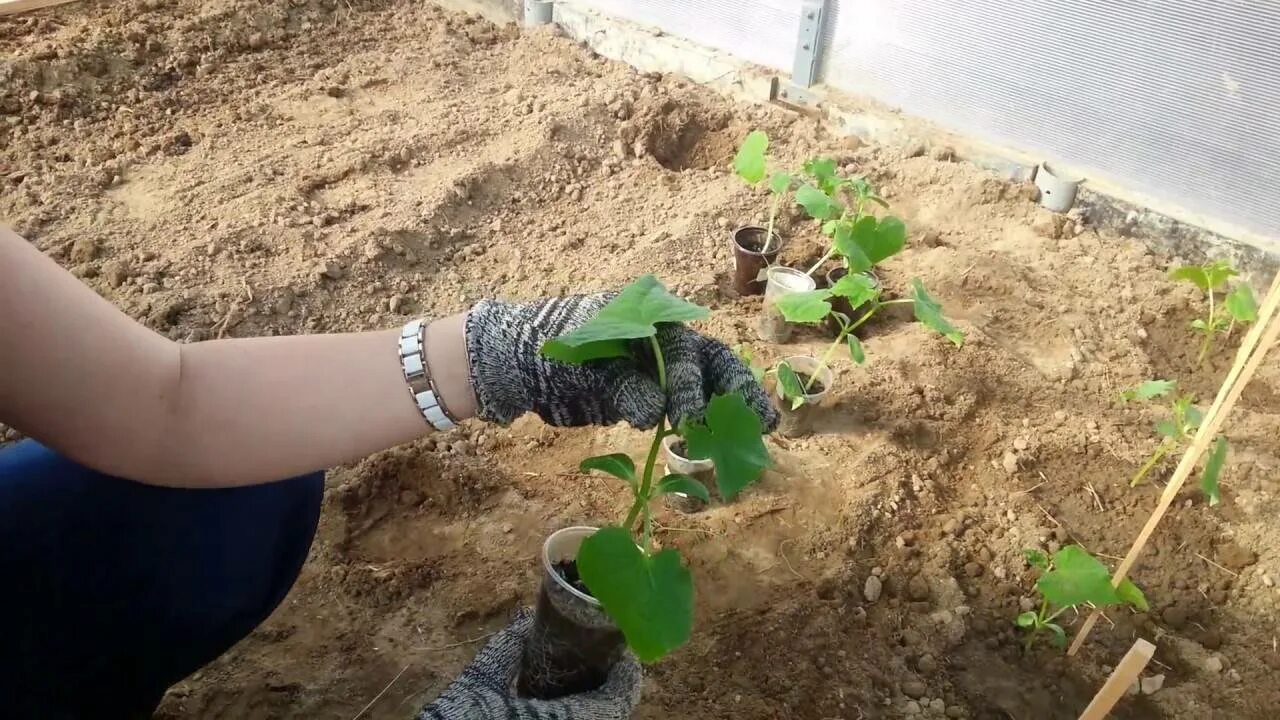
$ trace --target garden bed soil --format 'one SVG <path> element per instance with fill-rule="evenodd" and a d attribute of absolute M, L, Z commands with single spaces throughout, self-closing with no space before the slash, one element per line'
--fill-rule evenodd
<path fill-rule="evenodd" d="M 396 327 L 414 315 L 446 315 L 492 295 L 517 299 L 618 287 L 649 271 L 713 312 L 699 328 L 731 344 L 750 343 L 761 361 L 822 350 L 823 337 L 804 330 L 788 348 L 759 344 L 753 331 L 761 300 L 731 293 L 730 228 L 764 221 L 768 200 L 727 171 L 737 142 L 750 128 L 766 128 L 780 166 L 823 152 L 873 181 L 911 228 L 908 249 L 885 264 L 891 291 L 919 276 L 969 337 L 960 350 L 911 321 L 886 326 L 866 342 L 867 366 L 836 362 L 839 380 L 810 439 L 769 441 L 776 466 L 737 502 L 688 517 L 660 509 L 655 538 L 686 556 L 697 582 L 696 626 L 691 644 L 649 670 L 638 718 L 1074 718 L 1136 636 L 1159 641 L 1151 673 L 1164 675 L 1162 690 L 1123 701 L 1114 718 L 1266 718 L 1280 706 L 1275 639 L 1280 548 L 1275 522 L 1280 456 L 1280 367 L 1262 367 L 1225 429 L 1232 440 L 1221 507 L 1209 508 L 1189 485 L 1132 574 L 1153 603 L 1151 613 L 1109 612 L 1076 659 L 1044 646 L 1024 655 L 1011 619 L 1032 600 L 1022 549 L 1078 542 L 1111 564 L 1123 555 L 1155 503 L 1172 461 L 1136 490 L 1125 481 L 1155 442 L 1150 407 L 1116 401 L 1121 390 L 1149 377 L 1174 377 L 1207 401 L 1230 363 L 1234 338 L 1199 369 L 1188 325 L 1200 298 L 1164 278 L 1175 257 L 1037 208 L 1029 189 L 954 161 L 942 143 L 879 148 L 833 137 L 812 119 L 730 100 L 676 78 L 635 73 L 545 29 L 526 32 L 416 2 L 90 0 L 0 20 L 0 217 L 132 316 L 177 341 Z M 475 423 L 332 470 L 317 540 L 297 586 L 261 629 L 167 695 L 161 718 L 354 718 L 404 719 L 451 682 L 488 636 L 539 593 L 541 542 L 555 529 L 623 517 L 627 500 L 614 479 L 574 472 L 579 459 L 608 451 L 643 455 L 647 434 L 625 428 L 555 429 L 525 417 L 508 429 Z M 782 213 L 788 265 L 820 256 L 819 233 L 797 211 Z M 1083 618 L 1063 616 L 1071 634 Z"/>

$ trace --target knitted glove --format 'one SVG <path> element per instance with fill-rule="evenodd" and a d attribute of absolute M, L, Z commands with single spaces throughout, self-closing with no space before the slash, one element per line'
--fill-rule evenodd
<path fill-rule="evenodd" d="M 741 392 L 769 431 L 776 427 L 778 415 L 751 372 L 726 345 L 677 324 L 660 324 L 657 337 L 666 365 L 669 399 L 660 390 L 647 340 L 633 343 L 633 358 L 610 358 L 573 366 L 548 359 L 539 354 L 542 344 L 584 324 L 612 298 L 611 293 L 543 299 L 522 305 L 486 300 L 473 307 L 466 320 L 465 341 L 481 419 L 506 425 L 530 410 L 550 424 L 560 426 L 607 425 L 625 421 L 642 430 L 655 426 L 665 410 L 672 424 L 700 420 L 711 395 Z"/>
<path fill-rule="evenodd" d="M 525 641 L 533 624 L 533 612 L 523 609 L 512 624 L 494 636 L 453 684 L 437 699 L 423 708 L 415 718 L 423 720 L 626 720 L 641 697 L 642 672 L 639 662 L 628 651 L 613 669 L 604 685 L 596 691 L 550 700 L 525 699 L 516 696 L 513 688 Z"/>

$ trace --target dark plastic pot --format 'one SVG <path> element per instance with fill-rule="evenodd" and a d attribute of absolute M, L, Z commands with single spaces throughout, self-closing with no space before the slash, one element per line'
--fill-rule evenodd
<path fill-rule="evenodd" d="M 830 301 L 834 311 L 842 313 L 852 321 L 855 321 L 872 308 L 870 303 L 865 303 L 856 308 L 852 307 L 847 298 L 839 297 L 833 297 Z M 837 267 L 827 272 L 825 278 L 827 288 L 831 288 L 842 278 L 848 274 L 847 268 Z M 826 321 L 826 328 L 832 336 L 837 335 L 841 329 L 835 317 L 828 317 Z M 869 271 L 865 274 L 871 278 L 877 287 L 881 287 L 879 278 L 874 271 Z M 861 337 L 867 325 L 865 324 L 854 331 Z"/>
<path fill-rule="evenodd" d="M 778 432 L 784 437 L 789 438 L 805 437 L 813 432 L 813 415 L 831 389 L 835 377 L 830 367 L 824 367 L 819 373 L 817 370 L 819 363 L 816 358 L 808 356 L 795 356 L 784 359 L 800 377 L 802 385 L 817 371 L 817 380 L 810 392 L 804 395 L 805 402 L 798 407 L 793 409 L 790 401 L 783 397 L 780 383 L 776 388 L 776 395 L 779 412 Z"/>
<path fill-rule="evenodd" d="M 676 473 L 687 475 L 701 482 L 714 498 L 715 488 L 715 474 L 714 465 L 711 460 L 688 459 L 683 453 L 685 449 L 682 445 L 684 441 L 678 435 L 669 435 L 663 439 L 667 474 Z M 668 506 L 681 512 L 690 513 L 698 512 L 706 508 L 706 503 L 695 497 L 679 493 L 671 493 L 663 497 Z"/>
<path fill-rule="evenodd" d="M 743 226 L 731 232 L 731 247 L 734 262 L 733 287 L 740 295 L 758 295 L 764 292 L 765 282 L 759 278 L 764 269 L 774 264 L 784 244 L 782 239 L 775 231 L 771 240 L 768 244 L 768 252 L 763 252 L 768 229 L 758 226 Z"/>
<path fill-rule="evenodd" d="M 583 541 L 598 530 L 591 527 L 571 527 L 557 531 L 547 538 L 542 551 L 543 579 L 536 607 L 534 622 L 525 645 L 517 686 L 518 693 L 525 697 L 549 699 L 592 691 L 604 685 L 611 669 L 622 656 L 625 641 L 621 632 L 605 614 L 599 602 L 583 589 L 574 585 L 565 576 L 566 569 L 576 574 L 576 555 Z"/>

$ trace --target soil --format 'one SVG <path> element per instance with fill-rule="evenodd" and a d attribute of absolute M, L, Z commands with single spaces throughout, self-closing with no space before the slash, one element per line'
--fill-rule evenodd
<path fill-rule="evenodd" d="M 527 31 L 405 0 L 88 0 L 0 20 L 0 217 L 134 318 L 178 341 L 395 327 L 413 316 L 452 313 L 488 296 L 520 299 L 617 287 L 648 271 L 713 312 L 698 328 L 731 344 L 752 343 L 759 362 L 822 350 L 820 330 L 801 330 L 787 348 L 754 342 L 761 299 L 733 293 L 729 229 L 765 221 L 767 194 L 745 187 L 728 169 L 738 140 L 753 128 L 767 129 L 780 167 L 822 152 L 873 181 L 912 231 L 907 250 L 886 262 L 882 282 L 899 295 L 918 276 L 968 336 L 961 350 L 896 314 L 866 341 L 866 366 L 837 361 L 838 384 L 814 418 L 817 434 L 801 440 L 769 439 L 775 467 L 735 503 L 687 516 L 659 509 L 656 540 L 686 556 L 697 583 L 696 626 L 690 645 L 649 669 L 638 718 L 1074 718 L 1137 636 L 1159 644 L 1147 675 L 1164 675 L 1161 690 L 1123 700 L 1115 718 L 1270 718 L 1280 704 L 1275 643 L 1280 547 L 1274 520 L 1280 480 L 1280 365 L 1262 367 L 1229 422 L 1223 505 L 1210 509 L 1189 483 L 1132 574 L 1152 603 L 1152 612 L 1109 611 L 1077 658 L 1044 646 L 1024 655 L 1012 619 L 1035 599 L 1022 549 L 1078 542 L 1111 564 L 1126 553 L 1175 464 L 1168 461 L 1136 490 L 1125 481 L 1154 445 L 1155 406 L 1118 403 L 1119 391 L 1150 377 L 1174 378 L 1207 402 L 1230 364 L 1238 333 L 1199 368 L 1189 327 L 1202 299 L 1165 278 L 1166 268 L 1189 260 L 1036 207 L 1033 190 L 931 152 L 845 141 L 815 119 L 737 102 L 673 77 L 633 72 L 547 30 Z M 318 537 L 298 584 L 273 617 L 229 653 L 168 693 L 161 718 L 406 718 L 453 680 L 487 637 L 538 596 L 541 543 L 554 529 L 621 518 L 628 501 L 612 479 L 573 473 L 581 457 L 614 451 L 643 456 L 648 435 L 623 427 L 556 430 L 527 417 L 506 428 L 472 424 L 332 470 Z M 822 236 L 798 209 L 781 214 L 785 264 L 805 268 L 823 253 Z M 1084 619 L 1064 615 L 1069 634 Z"/>
<path fill-rule="evenodd" d="M 590 597 L 594 597 L 580 578 L 576 564 L 576 560 L 556 562 L 553 566 L 555 571 L 572 587 L 576 590 Z"/>

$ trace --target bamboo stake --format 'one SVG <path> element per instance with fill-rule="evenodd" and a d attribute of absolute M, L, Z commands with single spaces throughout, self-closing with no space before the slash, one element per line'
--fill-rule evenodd
<path fill-rule="evenodd" d="M 1140 532 L 1129 552 L 1119 565 L 1112 579 L 1113 586 L 1118 586 L 1126 577 L 1203 454 L 1218 433 L 1244 388 L 1248 384 L 1267 352 L 1275 343 L 1280 333 L 1280 323 L 1275 316 L 1280 303 L 1280 272 L 1278 272 L 1263 303 L 1258 318 L 1242 342 L 1233 365 L 1188 449 L 1185 453 L 1165 489 L 1157 506 Z M 1069 656 L 1075 655 L 1098 620 L 1100 611 L 1095 609 L 1086 620 L 1067 651 Z"/>
<path fill-rule="evenodd" d="M 71 2 L 74 0 L 0 0 L 0 15 L 14 14 L 53 6 Z"/>
<path fill-rule="evenodd" d="M 1139 638 L 1125 655 L 1099 691 L 1081 715 L 1078 720 L 1103 720 L 1109 713 L 1124 694 L 1138 679 L 1141 673 L 1153 656 L 1156 649 L 1154 645 L 1145 639 Z"/>

